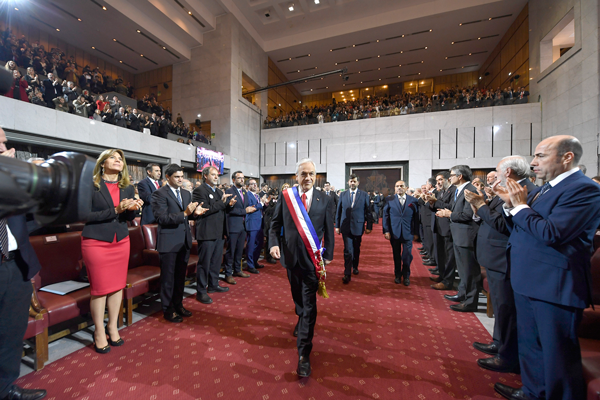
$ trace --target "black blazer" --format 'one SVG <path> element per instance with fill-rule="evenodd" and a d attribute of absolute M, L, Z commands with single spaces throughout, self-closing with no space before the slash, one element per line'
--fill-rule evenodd
<path fill-rule="evenodd" d="M 23 276 L 23 280 L 29 280 L 35 276 L 40 270 L 41 266 L 34 250 L 29 240 L 29 233 L 28 226 L 25 215 L 19 215 L 7 218 L 7 224 L 18 245 L 19 255 L 14 259 Z M 1 257 L 0 258 L 0 265 L 2 264 Z M 29 225 L 33 228 L 34 224 Z"/>
<path fill-rule="evenodd" d="M 451 209 L 452 207 L 453 196 L 455 192 L 456 188 L 454 185 L 450 185 L 449 187 L 437 200 L 434 204 L 429 206 L 431 209 L 433 214 L 441 209 Z M 435 233 L 445 237 L 451 236 L 450 226 L 450 222 L 449 218 L 442 217 L 438 217 L 434 215 L 433 226 L 433 230 Z"/>
<path fill-rule="evenodd" d="M 150 204 L 151 202 L 151 195 L 157 190 L 154 184 L 148 176 L 138 183 L 138 193 L 141 200 L 144 201 L 144 205 L 142 209 L 141 224 L 142 225 L 154 223 L 156 221 Z M 160 181 L 158 181 L 159 186 L 162 186 Z"/>
<path fill-rule="evenodd" d="M 474 247 L 479 226 L 473 219 L 473 211 L 470 204 L 466 200 L 464 196 L 464 190 L 466 189 L 477 194 L 477 190 L 471 183 L 467 183 L 461 191 L 453 205 L 452 209 L 452 213 L 450 217 L 450 227 L 452 234 L 454 245 L 461 247 Z M 451 193 L 452 199 L 454 201 L 455 188 Z"/>
<path fill-rule="evenodd" d="M 223 239 L 225 234 L 225 216 L 226 204 L 221 200 L 223 193 L 220 189 L 216 188 L 214 192 L 208 184 L 204 183 L 195 189 L 192 194 L 192 202 L 203 203 L 202 207 L 210 209 L 206 213 L 200 216 L 196 220 L 196 240 L 200 241 L 205 240 L 216 240 Z M 232 197 L 227 197 L 228 202 Z"/>
<path fill-rule="evenodd" d="M 158 225 L 158 237 L 157 250 L 162 253 L 173 252 L 178 252 L 184 245 L 186 249 L 192 248 L 192 238 L 189 223 L 189 219 L 194 219 L 194 213 L 187 217 L 183 214 L 185 210 L 191 202 L 191 194 L 186 190 L 180 189 L 183 207 L 181 207 L 169 185 L 168 184 L 153 192 L 151 199 L 151 206 Z"/>
<path fill-rule="evenodd" d="M 227 233 L 237 233 L 246 231 L 245 226 L 246 209 L 249 205 L 249 200 L 248 198 L 249 192 L 244 189 L 242 191 L 244 195 L 244 199 L 243 202 L 238 189 L 234 186 L 232 186 L 224 192 L 233 195 L 227 199 L 235 198 L 237 200 L 233 207 L 227 207 Z"/>
<path fill-rule="evenodd" d="M 135 211 L 125 211 L 120 214 L 116 214 L 114 205 L 109 191 L 105 183 L 101 180 L 99 189 L 92 185 L 93 192 L 92 197 L 91 212 L 90 212 L 82 233 L 82 237 L 94 239 L 112 243 L 116 234 L 118 242 L 128 236 L 128 232 L 127 221 L 132 221 L 135 217 Z M 134 187 L 130 185 L 128 187 L 120 189 L 120 200 L 127 199 L 133 199 L 135 195 Z"/>
<path fill-rule="evenodd" d="M 304 269 L 314 270 L 314 265 L 311 260 L 305 246 L 293 220 L 284 197 L 281 196 L 275 207 L 273 215 L 269 237 L 269 249 L 274 246 L 279 246 L 281 229 L 283 226 L 283 234 L 280 251 L 281 257 L 281 264 L 286 268 L 293 268 L 297 265 Z M 318 236 L 319 241 L 324 242 L 324 249 L 323 258 L 327 260 L 333 260 L 334 244 L 334 226 L 333 222 L 334 206 L 333 199 L 320 191 L 313 189 L 313 198 L 311 204 L 310 210 L 308 214 Z"/>

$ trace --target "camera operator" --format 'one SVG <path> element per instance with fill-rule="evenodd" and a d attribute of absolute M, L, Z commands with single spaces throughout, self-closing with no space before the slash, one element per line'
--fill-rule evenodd
<path fill-rule="evenodd" d="M 27 227 L 25 214 L 6 218 L 0 219 L 0 399 L 11 399 L 34 400 L 41 399 L 46 396 L 46 390 L 30 389 L 24 389 L 12 384 L 19 377 L 23 338 L 26 330 L 32 294 L 32 286 L 30 281 L 41 268 L 39 261 L 29 241 L 29 233 Z M 6 145 L 7 138 L 4 132 L 0 127 L 0 156 L 15 158 L 15 149 L 7 150 Z"/>

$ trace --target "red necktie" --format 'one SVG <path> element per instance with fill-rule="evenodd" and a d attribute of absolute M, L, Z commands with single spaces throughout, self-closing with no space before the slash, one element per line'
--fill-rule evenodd
<path fill-rule="evenodd" d="M 160 187 L 158 183 L 158 181 L 156 181 L 154 182 L 157 189 L 160 189 Z"/>
<path fill-rule="evenodd" d="M 308 211 L 307 208 L 306 198 L 306 194 L 304 192 L 301 197 L 301 199 L 306 210 Z"/>

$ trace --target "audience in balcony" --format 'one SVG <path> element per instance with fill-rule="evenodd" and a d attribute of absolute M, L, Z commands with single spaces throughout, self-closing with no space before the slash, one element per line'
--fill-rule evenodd
<path fill-rule="evenodd" d="M 15 69 L 13 72 L 13 82 L 11 87 L 6 94 L 7 97 L 13 98 L 17 100 L 21 100 L 27 102 L 29 102 L 27 91 L 28 85 L 27 81 L 24 78 L 23 79 L 19 70 Z"/>

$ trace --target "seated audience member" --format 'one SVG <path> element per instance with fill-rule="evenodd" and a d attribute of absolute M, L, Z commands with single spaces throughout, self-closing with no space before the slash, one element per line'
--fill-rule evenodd
<path fill-rule="evenodd" d="M 65 101 L 64 97 L 58 97 L 54 99 L 53 100 L 55 106 L 54 108 L 58 111 L 69 113 L 69 107 L 67 103 Z"/>
<path fill-rule="evenodd" d="M 43 93 L 42 92 L 39 88 L 35 88 L 32 96 L 30 102 L 33 104 L 41 106 L 47 107 L 47 105 L 43 97 Z"/>
<path fill-rule="evenodd" d="M 101 122 L 102 120 L 102 113 L 100 109 L 96 109 L 92 117 L 93 120 Z"/>
<path fill-rule="evenodd" d="M 75 114 L 83 117 L 87 118 L 89 114 L 90 104 L 86 101 L 84 96 L 82 95 L 77 99 L 73 101 L 74 111 Z"/>

